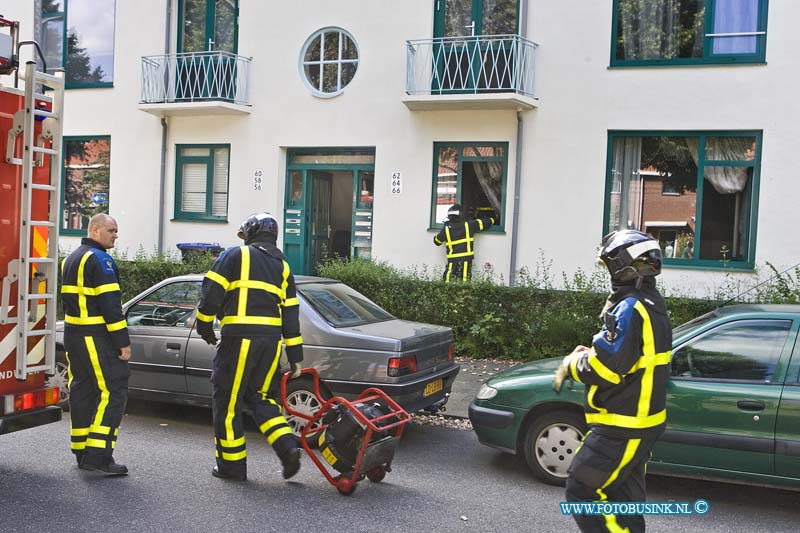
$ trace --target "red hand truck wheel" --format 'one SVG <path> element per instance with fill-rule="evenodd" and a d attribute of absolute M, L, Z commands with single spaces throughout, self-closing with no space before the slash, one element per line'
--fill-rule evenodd
<path fill-rule="evenodd" d="M 356 488 L 356 484 L 350 478 L 343 475 L 340 475 L 335 478 L 337 490 L 344 495 L 350 495 L 354 492 Z"/>
<path fill-rule="evenodd" d="M 386 469 L 382 466 L 377 466 L 370 470 L 367 474 L 367 478 L 372 482 L 378 483 L 384 479 L 386 474 Z"/>

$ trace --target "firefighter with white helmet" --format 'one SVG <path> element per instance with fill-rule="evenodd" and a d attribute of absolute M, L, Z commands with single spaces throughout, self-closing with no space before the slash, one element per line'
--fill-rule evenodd
<path fill-rule="evenodd" d="M 211 345 L 218 343 L 213 328 L 215 316 L 221 320 L 221 342 L 213 362 L 212 383 L 213 418 L 216 452 L 216 465 L 211 472 L 215 477 L 240 481 L 247 480 L 243 406 L 248 408 L 258 427 L 281 460 L 285 480 L 294 476 L 300 468 L 300 451 L 297 442 L 276 398 L 279 381 L 276 377 L 283 342 L 294 378 L 300 375 L 303 350 L 299 324 L 299 307 L 294 278 L 281 250 L 277 246 L 278 222 L 270 213 L 256 213 L 244 220 L 238 232 L 245 244 L 224 251 L 205 276 L 197 316 L 197 331 Z"/>
<path fill-rule="evenodd" d="M 488 216 L 468 219 L 462 216 L 462 209 L 460 204 L 455 204 L 448 209 L 448 220 L 444 222 L 444 226 L 441 230 L 433 239 L 435 246 L 446 245 L 447 265 L 442 278 L 446 282 L 457 280 L 465 282 L 471 280 L 471 270 L 475 246 L 475 234 L 485 230 L 499 222 L 497 215 L 493 212 Z"/>
<path fill-rule="evenodd" d="M 558 393 L 566 378 L 585 384 L 585 415 L 589 430 L 570 467 L 566 495 L 567 501 L 587 501 L 640 502 L 646 500 L 645 469 L 652 447 L 664 430 L 666 423 L 666 388 L 672 341 L 672 332 L 663 297 L 656 288 L 655 277 L 660 274 L 662 259 L 659 243 L 647 234 L 632 229 L 611 232 L 603 238 L 598 258 L 610 273 L 612 289 L 601 315 L 605 326 L 594 336 L 591 347 L 579 346 L 563 360 L 554 377 L 553 386 Z M 628 531 L 632 533 L 646 530 L 643 515 L 573 515 L 581 531 Z"/>

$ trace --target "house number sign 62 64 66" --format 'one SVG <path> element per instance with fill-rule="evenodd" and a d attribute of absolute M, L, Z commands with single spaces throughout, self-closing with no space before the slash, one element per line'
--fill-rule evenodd
<path fill-rule="evenodd" d="M 391 176 L 391 194 L 401 194 L 402 190 L 401 172 L 393 172 Z"/>

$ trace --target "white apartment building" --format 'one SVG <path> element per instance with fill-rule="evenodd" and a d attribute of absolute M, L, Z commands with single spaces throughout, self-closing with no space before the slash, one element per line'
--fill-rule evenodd
<path fill-rule="evenodd" d="M 444 268 L 444 252 L 431 242 L 450 206 L 457 202 L 472 213 L 491 208 L 500 214 L 500 224 L 477 237 L 475 270 L 488 264 L 508 282 L 517 271 L 551 261 L 554 274 L 592 271 L 599 238 L 610 230 L 630 226 L 659 238 L 666 256 L 663 281 L 684 293 L 707 294 L 732 274 L 742 279 L 769 262 L 780 268 L 800 262 L 798 192 L 795 131 L 800 116 L 796 21 L 800 19 L 800 3 L 790 0 L 309 0 L 290 2 L 249 0 L 0 0 L 0 14 L 22 23 L 22 38 L 41 42 L 48 69 L 66 69 L 64 185 L 61 237 L 65 250 L 76 245 L 90 214 L 105 210 L 120 221 L 120 249 L 169 250 L 184 242 L 236 244 L 236 229 L 247 214 L 265 209 L 282 219 L 282 245 L 296 273 L 313 273 L 316 264 L 328 255 L 371 257 L 401 267 Z M 33 58 L 33 46 L 21 49 L 22 61 Z"/>

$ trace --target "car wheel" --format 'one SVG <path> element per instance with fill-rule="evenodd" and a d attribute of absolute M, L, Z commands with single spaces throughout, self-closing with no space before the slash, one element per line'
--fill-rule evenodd
<path fill-rule="evenodd" d="M 549 484 L 560 486 L 564 486 L 568 477 L 568 469 L 578 449 L 587 430 L 585 420 L 582 414 L 565 410 L 556 410 L 542 415 L 532 421 L 528 426 L 525 442 L 524 455 L 527 463 L 534 476 Z"/>
<path fill-rule="evenodd" d="M 288 380 L 286 391 L 285 405 L 294 410 L 309 416 L 315 415 L 330 396 L 327 392 L 320 390 L 322 398 L 317 398 L 313 391 L 313 382 L 310 380 L 300 379 Z M 286 417 L 287 421 L 295 435 L 299 436 L 301 431 L 308 422 L 306 419 L 286 413 Z M 308 441 L 312 448 L 316 446 L 316 439 L 312 437 L 314 433 L 309 433 L 308 437 Z M 320 426 L 317 422 L 313 427 Z"/>
<path fill-rule="evenodd" d="M 68 370 L 68 366 L 65 360 L 58 354 L 55 366 L 55 372 L 52 376 L 48 376 L 44 386 L 49 387 L 59 387 L 59 401 L 58 405 L 65 411 L 69 410 Z"/>

